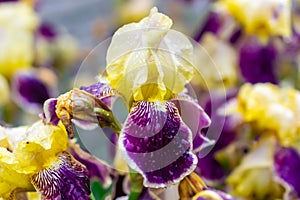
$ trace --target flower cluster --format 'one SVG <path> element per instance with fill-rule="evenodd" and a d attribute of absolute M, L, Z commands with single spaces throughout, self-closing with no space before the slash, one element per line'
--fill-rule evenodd
<path fill-rule="evenodd" d="M 214 200 L 252 199 L 259 200 L 278 199 L 291 200 L 300 198 L 300 181 L 298 177 L 300 164 L 300 111 L 299 74 L 300 55 L 298 22 L 300 5 L 295 1 L 285 0 L 227 0 L 207 1 L 207 15 L 202 18 L 201 25 L 191 38 L 173 29 L 173 20 L 153 7 L 148 16 L 144 15 L 155 2 L 131 1 L 118 5 L 119 24 L 125 24 L 114 32 L 106 53 L 105 71 L 101 72 L 100 67 L 94 83 L 68 89 L 63 93 L 56 89 L 61 80 L 54 71 L 67 78 L 67 67 L 76 61 L 77 47 L 71 36 L 40 19 L 36 1 L 17 0 L 13 1 L 0 1 L 0 57 L 0 116 L 4 121 L 0 121 L 0 199 L 45 199 L 49 200 L 68 199 L 117 199 L 142 200 L 173 199 Z M 84 137 L 92 133 L 101 134 L 109 145 L 98 148 L 84 146 Z M 177 1 L 173 5 L 198 6 L 197 1 Z M 92 151 L 101 151 L 110 162 L 105 161 Z M 119 100 L 125 105 L 123 109 L 115 106 Z M 120 120 L 119 114 L 125 115 L 125 120 Z M 31 125 L 19 126 L 23 122 Z M 135 6 L 142 8 L 136 12 Z"/>

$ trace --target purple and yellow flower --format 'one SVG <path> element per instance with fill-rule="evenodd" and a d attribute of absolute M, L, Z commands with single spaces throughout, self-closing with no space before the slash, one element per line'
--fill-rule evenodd
<path fill-rule="evenodd" d="M 253 146 L 251 150 L 242 160 L 239 166 L 235 168 L 233 172 L 230 175 L 227 180 L 228 185 L 231 186 L 233 196 L 246 198 L 253 199 L 272 199 L 281 198 L 284 193 L 284 188 L 280 182 L 276 181 L 276 174 L 274 168 L 274 160 L 273 158 L 276 145 L 276 138 L 271 136 L 262 138 Z"/>
<path fill-rule="evenodd" d="M 270 36 L 278 36 L 289 37 L 291 34 L 291 0 L 270 0 L 262 1 L 240 0 L 221 0 L 217 2 L 217 6 L 223 8 L 237 20 L 242 26 L 245 32 L 250 35 L 256 35 L 260 38 L 261 42 L 266 43 Z"/>
<path fill-rule="evenodd" d="M 236 99 L 228 105 L 228 114 L 237 114 L 241 115 L 245 123 L 251 123 L 251 126 L 260 133 L 267 131 L 274 133 L 283 146 L 292 146 L 296 147 L 299 134 L 299 121 L 300 117 L 299 113 L 300 107 L 300 94 L 296 89 L 281 87 L 268 83 L 263 84 L 259 83 L 254 85 L 246 84 L 241 87 Z"/>
<path fill-rule="evenodd" d="M 144 186 L 158 188 L 177 183 L 194 170 L 198 161 L 196 156 L 193 152 L 193 138 L 200 133 L 200 130 L 210 124 L 210 119 L 196 101 L 186 96 L 181 94 L 195 73 L 195 67 L 193 63 L 193 46 L 183 34 L 171 31 L 172 22 L 170 18 L 160 13 L 155 8 L 151 10 L 150 15 L 139 22 L 126 25 L 120 28 L 114 35 L 107 54 L 107 60 L 106 77 L 113 89 L 117 90 L 123 98 L 129 108 L 130 112 L 120 133 L 118 144 L 125 160 L 130 167 L 141 174 L 144 179 Z M 191 109 L 192 108 L 195 118 L 184 118 Z"/>
<path fill-rule="evenodd" d="M 68 147 L 68 139 L 66 130 L 61 123 L 57 126 L 45 125 L 40 120 L 31 126 L 27 126 L 14 128 L 6 128 L 0 127 L 0 134 L 1 138 L 0 149 L 0 172 L 1 176 L 0 181 L 0 197 L 6 199 L 10 199 L 20 192 L 33 191 L 38 191 L 41 195 L 43 199 L 89 199 L 90 191 L 88 173 L 86 167 L 74 159 L 72 155 L 66 151 Z"/>
<path fill-rule="evenodd" d="M 12 92 L 12 98 L 20 107 L 28 112 L 33 113 L 40 113 L 42 110 L 44 102 L 55 94 L 55 89 L 57 85 L 57 76 L 51 70 L 44 68 L 38 68 L 40 69 L 23 70 L 18 72 L 14 74 L 11 84 Z"/>

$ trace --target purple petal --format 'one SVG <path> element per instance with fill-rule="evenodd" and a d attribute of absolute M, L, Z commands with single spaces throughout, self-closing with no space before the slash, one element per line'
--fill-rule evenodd
<path fill-rule="evenodd" d="M 195 35 L 194 38 L 196 41 L 200 41 L 204 33 L 209 32 L 213 33 L 217 35 L 220 30 L 222 26 L 223 21 L 223 17 L 219 14 L 215 12 L 211 12 L 207 18 L 207 21 L 205 23 Z"/>
<path fill-rule="evenodd" d="M 38 28 L 38 30 L 37 30 L 40 35 L 49 40 L 53 40 L 58 34 L 53 25 L 43 22 Z"/>
<path fill-rule="evenodd" d="M 220 150 L 224 148 L 232 142 L 233 142 L 236 137 L 237 133 L 236 132 L 234 123 L 232 123 L 232 117 L 225 117 L 219 114 L 218 114 L 217 110 L 227 101 L 232 98 L 236 95 L 236 91 L 232 91 L 227 94 L 226 99 L 221 95 L 214 93 L 206 104 L 205 107 L 205 111 L 211 116 L 212 122 L 210 126 L 211 129 L 214 130 L 221 125 L 223 125 L 222 131 L 215 145 L 211 151 L 204 157 L 198 157 L 199 161 L 198 162 L 196 171 L 203 177 L 206 179 L 216 181 L 221 181 L 228 172 L 225 171 L 222 166 L 215 158 L 215 153 Z M 216 108 L 212 108 L 213 104 Z M 225 124 L 219 124 L 223 122 Z"/>
<path fill-rule="evenodd" d="M 245 41 L 240 48 L 239 55 L 239 62 L 240 68 L 242 75 L 246 82 L 255 83 L 263 82 L 268 82 L 276 84 L 278 81 L 275 72 L 276 60 L 277 52 L 274 45 L 270 44 L 264 47 L 256 38 L 251 38 Z"/>
<path fill-rule="evenodd" d="M 57 117 L 56 113 L 56 109 L 57 99 L 53 98 L 46 100 L 43 107 L 44 113 L 43 117 L 44 119 L 44 123 L 49 124 L 51 124 L 57 126 L 59 122 L 60 119 Z"/>
<path fill-rule="evenodd" d="M 13 100 L 17 103 L 23 108 L 33 113 L 38 112 L 42 109 L 43 104 L 46 100 L 50 98 L 50 91 L 46 84 L 41 81 L 34 73 L 20 72 L 13 77 L 12 84 Z"/>
<path fill-rule="evenodd" d="M 292 148 L 281 147 L 276 153 L 275 156 L 275 168 L 276 172 L 281 179 L 288 184 L 294 189 L 292 190 L 290 195 L 297 195 L 298 198 L 300 198 L 300 181 L 299 177 L 300 161 L 300 156 L 296 150 Z"/>
<path fill-rule="evenodd" d="M 171 102 L 158 102 L 160 101 L 150 102 L 142 101 L 135 103 L 126 121 L 119 138 L 119 144 L 125 159 L 130 166 L 132 168 L 142 174 L 144 178 L 144 185 L 147 187 L 152 187 L 156 188 L 161 187 L 165 187 L 169 184 L 177 183 L 194 170 L 197 162 L 196 156 L 191 152 L 192 148 L 192 132 L 184 123 L 181 119 L 178 111 L 175 105 Z"/>
<path fill-rule="evenodd" d="M 84 200 L 89 200 L 90 188 L 90 182 L 88 176 L 88 172 L 86 168 L 80 163 L 73 158 L 68 152 L 63 152 L 58 155 L 57 161 L 51 166 L 47 169 L 42 170 L 38 174 L 34 175 L 32 179 L 32 183 L 36 189 L 36 190 L 40 192 L 44 200 L 62 200 L 60 199 L 77 200 L 79 199 Z"/>
<path fill-rule="evenodd" d="M 74 157 L 75 159 L 81 163 L 86 166 L 87 170 L 89 171 L 89 175 L 90 179 L 99 179 L 103 185 L 105 187 L 111 186 L 110 185 L 112 181 L 110 176 L 111 172 L 111 171 L 107 166 L 106 164 L 105 164 L 101 161 L 95 158 L 95 157 L 84 151 L 76 144 L 72 144 L 71 147 L 71 153 Z"/>
<path fill-rule="evenodd" d="M 0 0 L 0 3 L 9 2 L 17 2 L 21 0 Z"/>
<path fill-rule="evenodd" d="M 100 82 L 89 86 L 84 86 L 80 87 L 80 89 L 85 91 L 91 94 L 95 97 L 101 99 L 106 105 L 110 106 L 111 104 L 111 96 L 113 96 L 112 92 L 112 88 L 108 85 Z"/>
<path fill-rule="evenodd" d="M 184 122 L 191 130 L 193 134 L 193 151 L 195 152 L 199 151 L 202 147 L 204 143 L 209 144 L 212 142 L 207 138 L 201 134 L 201 130 L 204 128 L 208 127 L 210 125 L 211 121 L 209 117 L 197 102 L 195 101 L 190 97 L 186 95 L 181 95 L 172 100 L 172 101 L 176 106 L 179 111 L 181 117 Z"/>

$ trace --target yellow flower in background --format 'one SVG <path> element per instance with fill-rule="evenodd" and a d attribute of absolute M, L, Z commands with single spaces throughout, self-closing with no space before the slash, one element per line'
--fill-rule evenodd
<path fill-rule="evenodd" d="M 233 47 L 227 42 L 221 39 L 210 33 L 204 34 L 200 44 L 207 51 L 200 51 L 196 58 L 197 61 L 201 67 L 200 76 L 195 76 L 192 82 L 197 85 L 199 85 L 203 88 L 210 90 L 211 89 L 220 90 L 224 88 L 229 88 L 234 86 L 237 82 L 238 75 L 237 68 L 237 54 Z"/>
<path fill-rule="evenodd" d="M 107 53 L 107 78 L 114 89 L 121 92 L 127 102 L 131 100 L 137 101 L 142 100 L 152 101 L 169 99 L 172 94 L 176 94 L 182 92 L 186 83 L 190 81 L 194 73 L 193 58 L 193 47 L 188 38 L 179 32 L 171 31 L 172 21 L 168 16 L 157 12 L 157 8 L 153 8 L 149 16 L 136 23 L 132 23 L 124 26 L 117 30 L 113 37 Z"/>
<path fill-rule="evenodd" d="M 44 125 L 42 121 L 39 121 L 29 127 L 7 128 L 0 127 L 0 197 L 7 198 L 17 189 L 34 190 L 31 180 L 32 176 L 42 170 L 50 167 L 57 159 L 57 154 L 66 150 L 68 145 L 68 139 L 66 131 L 62 126 L 58 126 Z"/>
<path fill-rule="evenodd" d="M 255 85 L 247 84 L 242 86 L 234 103 L 228 106 L 229 114 L 238 113 L 242 116 L 244 121 L 251 123 L 260 131 L 271 131 L 275 133 L 283 145 L 288 146 L 295 146 L 299 143 L 300 129 L 300 93 L 294 89 L 290 88 L 281 88 L 275 85 L 267 83 L 264 84 L 260 83 Z"/>
<path fill-rule="evenodd" d="M 216 5 L 223 7 L 243 26 L 246 33 L 251 34 L 258 35 L 262 42 L 266 42 L 268 40 L 269 36 L 276 35 L 285 37 L 289 37 L 291 34 L 291 0 L 220 0 Z"/>
<path fill-rule="evenodd" d="M 276 182 L 274 178 L 275 174 L 273 167 L 274 161 L 273 159 L 276 142 L 275 138 L 271 136 L 260 139 L 258 143 L 254 145 L 251 151 L 243 159 L 240 165 L 234 169 L 234 170 L 227 179 L 227 183 L 232 187 L 232 192 L 233 196 L 242 197 L 246 199 L 277 199 L 281 197 L 284 192 L 284 188 L 280 184 Z"/>
<path fill-rule="evenodd" d="M 31 67 L 34 57 L 34 31 L 39 23 L 39 19 L 30 3 L 21 1 L 17 2 L 1 3 L 0 6 L 0 51 L 0 74 L 10 78 L 17 70 Z"/>

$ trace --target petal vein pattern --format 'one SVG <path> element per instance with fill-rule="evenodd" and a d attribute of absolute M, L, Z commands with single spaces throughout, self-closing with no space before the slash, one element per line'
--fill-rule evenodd
<path fill-rule="evenodd" d="M 194 170 L 197 163 L 197 158 L 192 152 L 193 147 L 192 140 L 192 132 L 180 118 L 178 110 L 172 102 L 163 102 L 159 101 L 151 102 L 141 101 L 134 104 L 132 110 L 127 119 L 120 135 L 119 142 L 120 148 L 123 155 L 129 166 L 143 175 L 144 179 L 144 185 L 148 187 L 152 187 L 156 188 L 161 187 L 165 187 L 170 184 L 174 184 L 178 182 Z"/>

